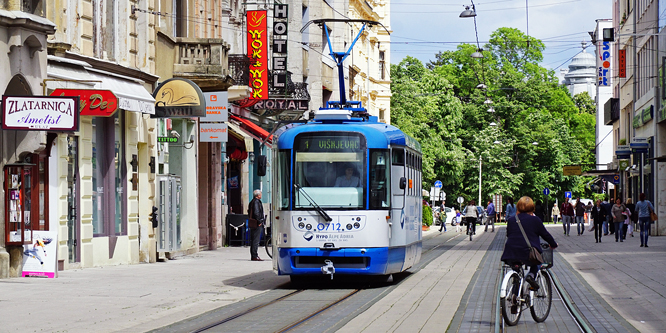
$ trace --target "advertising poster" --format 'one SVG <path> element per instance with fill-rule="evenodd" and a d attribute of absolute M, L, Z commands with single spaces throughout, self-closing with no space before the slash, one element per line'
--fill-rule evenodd
<path fill-rule="evenodd" d="M 57 271 L 56 262 L 57 264 L 57 256 L 56 252 L 57 246 L 57 232 L 53 231 L 43 231 L 33 230 L 33 241 L 29 245 L 24 245 L 23 262 L 23 277 L 32 276 L 55 278 Z"/>

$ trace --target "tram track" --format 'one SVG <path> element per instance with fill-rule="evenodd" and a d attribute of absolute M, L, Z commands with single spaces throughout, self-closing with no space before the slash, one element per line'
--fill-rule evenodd
<path fill-rule="evenodd" d="M 349 309 L 358 310 L 365 305 L 370 304 L 384 296 L 403 281 L 407 274 L 403 274 L 395 277 L 395 282 L 389 285 L 370 283 L 372 287 L 368 287 L 368 282 L 352 282 L 338 283 L 324 288 L 323 283 L 319 284 L 310 283 L 306 289 L 290 290 L 290 286 L 286 284 L 286 289 L 277 289 L 266 292 L 259 297 L 251 298 L 229 306 L 219 308 L 204 314 L 181 321 L 152 332 L 213 332 L 232 331 L 293 332 L 303 331 L 305 327 L 311 328 L 317 325 L 321 327 L 331 324 L 331 317 L 338 318 L 332 321 L 339 322 L 349 315 Z M 455 236 L 448 238 L 444 243 L 432 242 L 426 246 L 425 242 L 433 237 L 423 238 L 424 244 L 421 261 L 409 271 L 417 271 L 429 263 L 436 256 L 440 255 L 462 239 Z M 303 287 L 290 284 L 294 287 Z M 342 289 L 347 286 L 351 288 Z"/>

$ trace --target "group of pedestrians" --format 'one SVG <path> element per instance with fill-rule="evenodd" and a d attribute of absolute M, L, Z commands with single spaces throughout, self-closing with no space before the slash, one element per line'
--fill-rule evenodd
<path fill-rule="evenodd" d="M 626 239 L 627 235 L 634 237 L 634 226 L 637 222 L 640 233 L 640 247 L 648 247 L 648 238 L 650 233 L 651 215 L 654 211 L 654 207 L 650 201 L 646 199 L 645 194 L 641 192 L 638 203 L 634 205 L 630 198 L 623 204 L 621 199 L 616 199 L 613 205 L 605 201 L 597 200 L 596 204 L 592 210 L 592 217 L 594 225 L 596 243 L 602 242 L 602 236 L 614 234 L 616 242 L 622 242 Z"/>

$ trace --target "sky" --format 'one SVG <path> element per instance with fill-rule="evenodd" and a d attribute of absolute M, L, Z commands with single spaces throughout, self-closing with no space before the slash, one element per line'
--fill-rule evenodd
<path fill-rule="evenodd" d="M 586 41 L 589 46 L 591 39 L 588 33 L 596 28 L 596 19 L 612 19 L 612 0 L 475 0 L 474 4 L 476 9 L 476 22 L 480 47 L 488 42 L 491 33 L 501 27 L 510 27 L 519 29 L 544 42 L 546 48 L 543 52 L 544 59 L 541 65 L 546 68 L 555 70 L 559 77 L 559 68 L 568 68 L 571 58 L 582 51 L 581 42 Z M 391 0 L 391 63 L 397 64 L 407 56 L 415 57 L 425 63 L 434 59 L 436 52 L 446 50 L 455 50 L 458 44 L 465 43 L 476 44 L 474 18 L 459 18 L 460 13 L 471 4 L 470 0 Z M 588 47 L 587 52 L 594 53 L 593 48 Z"/>

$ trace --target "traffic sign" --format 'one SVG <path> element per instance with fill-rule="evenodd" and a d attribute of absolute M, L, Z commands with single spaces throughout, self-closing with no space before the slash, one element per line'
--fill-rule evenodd
<path fill-rule="evenodd" d="M 438 181 L 435 181 L 434 186 L 436 188 L 442 188 L 442 182 L 440 180 L 436 180 Z"/>
<path fill-rule="evenodd" d="M 544 187 L 543 194 L 545 195 L 549 195 L 550 191 L 547 187 L 545 189 Z"/>
<path fill-rule="evenodd" d="M 565 191 L 565 198 L 567 198 L 571 199 L 572 197 L 572 192 L 570 191 Z"/>
<path fill-rule="evenodd" d="M 458 197 L 457 200 L 458 203 L 461 204 L 464 202 L 464 198 L 462 197 Z"/>

